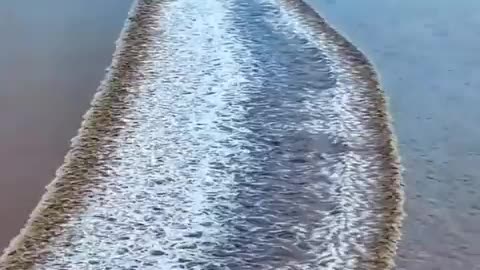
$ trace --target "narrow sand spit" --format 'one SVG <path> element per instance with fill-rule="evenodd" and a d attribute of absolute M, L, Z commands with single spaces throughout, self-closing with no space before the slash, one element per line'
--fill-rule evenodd
<path fill-rule="evenodd" d="M 373 69 L 362 53 L 328 26 L 313 10 L 300 0 L 139 0 L 134 5 L 117 47 L 110 70 L 95 97 L 69 153 L 41 202 L 18 237 L 12 241 L 0 261 L 1 269 L 391 269 L 400 232 L 403 201 L 398 157 L 383 94 Z"/>

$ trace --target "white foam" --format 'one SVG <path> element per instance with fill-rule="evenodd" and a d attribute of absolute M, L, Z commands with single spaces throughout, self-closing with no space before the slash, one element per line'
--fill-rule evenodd
<path fill-rule="evenodd" d="M 231 13 L 236 1 L 208 0 L 177 0 L 163 2 L 155 15 L 157 24 L 151 31 L 156 31 L 146 51 L 147 57 L 137 71 L 144 79 L 126 91 L 139 94 L 125 99 L 129 108 L 123 120 L 125 124 L 118 137 L 111 138 L 117 147 L 101 175 L 94 175 L 100 184 L 95 189 L 86 211 L 72 218 L 64 225 L 65 233 L 52 239 L 48 248 L 51 254 L 35 269 L 128 269 L 135 266 L 144 269 L 204 269 L 206 264 L 222 260 L 211 256 L 216 243 L 228 241 L 229 228 L 223 227 L 220 207 L 235 208 L 235 184 L 233 171 L 249 161 L 247 133 L 252 132 L 243 127 L 246 113 L 242 103 L 249 100 L 254 93 L 250 89 L 261 89 L 263 79 L 247 74 L 255 61 L 239 36 L 232 30 Z M 330 90 L 306 89 L 311 99 L 302 101 L 308 114 L 312 116 L 309 122 L 298 123 L 298 129 L 307 130 L 309 134 L 327 134 L 333 143 L 345 150 L 325 155 L 317 171 L 329 181 L 313 181 L 308 185 L 314 194 L 328 194 L 321 199 L 338 207 L 334 211 L 314 210 L 322 218 L 320 224 L 298 224 L 296 230 L 307 241 L 316 243 L 310 253 L 315 254 L 315 260 L 289 261 L 284 269 L 355 269 L 361 259 L 367 256 L 372 237 L 378 236 L 379 218 L 376 214 L 380 192 L 377 184 L 381 176 L 381 162 L 375 151 L 362 152 L 362 148 L 375 146 L 375 133 L 366 123 L 367 112 L 357 105 L 367 101 L 362 94 L 371 90 L 367 85 L 354 79 L 347 63 L 328 36 L 314 31 L 278 0 L 257 0 L 277 10 L 265 18 L 276 30 L 296 38 L 306 38 L 311 45 L 321 49 L 327 58 L 336 83 Z M 236 164 L 228 163 L 233 154 Z M 70 247 L 65 248 L 64 242 L 71 242 Z"/>
<path fill-rule="evenodd" d="M 312 45 L 320 49 L 326 58 L 336 83 L 332 88 L 320 91 L 311 88 L 311 94 L 314 98 L 304 102 L 306 108 L 314 118 L 304 126 L 312 132 L 327 134 L 333 143 L 345 146 L 345 151 L 335 154 L 323 154 L 322 175 L 330 180 L 329 183 L 318 183 L 315 187 L 318 193 L 327 191 L 330 196 L 327 201 L 335 204 L 338 208 L 335 214 L 330 214 L 319 211 L 319 215 L 326 215 L 314 230 L 312 240 L 324 241 L 325 244 L 317 246 L 315 252 L 319 256 L 315 264 L 323 269 L 354 269 L 358 266 L 361 259 L 369 256 L 371 251 L 369 245 L 374 237 L 378 234 L 382 225 L 378 215 L 378 209 L 371 206 L 379 203 L 378 197 L 382 192 L 379 188 L 379 182 L 381 175 L 381 155 L 367 154 L 357 150 L 377 145 L 373 140 L 377 131 L 366 126 L 368 113 L 358 107 L 359 104 L 369 102 L 365 97 L 365 93 L 373 91 L 366 84 L 354 79 L 349 64 L 340 53 L 335 41 L 325 33 L 313 30 L 310 25 L 304 23 L 298 14 L 280 0 L 262 0 L 266 3 L 280 7 L 280 12 L 269 20 L 276 30 L 297 38 L 304 38 Z M 304 265 L 301 269 L 312 269 Z"/>
<path fill-rule="evenodd" d="M 208 243 L 217 243 L 222 237 L 221 225 L 216 216 L 215 204 L 229 205 L 234 177 L 226 170 L 216 170 L 213 164 L 224 164 L 229 154 L 243 155 L 239 145 L 245 145 L 234 133 L 224 131 L 219 127 L 224 126 L 235 128 L 235 120 L 241 118 L 244 113 L 238 103 L 243 99 L 242 88 L 247 82 L 241 71 L 235 53 L 244 51 L 227 30 L 229 26 L 226 4 L 217 0 L 206 0 L 200 4 L 195 0 L 180 0 L 165 3 L 158 15 L 158 28 L 159 32 L 148 51 L 148 58 L 140 70 L 146 76 L 140 88 L 131 90 L 140 92 L 139 98 L 132 101 L 132 107 L 126 118 L 126 125 L 116 140 L 120 146 L 113 158 L 109 176 L 103 178 L 102 183 L 95 195 L 103 200 L 93 200 L 85 214 L 74 218 L 67 226 L 73 228 L 61 239 L 78 239 L 70 251 L 56 250 L 53 243 L 53 253 L 66 255 L 40 267 L 49 270 L 55 265 L 75 266 L 79 269 L 86 269 L 90 261 L 94 260 L 95 268 L 108 266 L 123 270 L 135 265 L 143 265 L 142 269 L 174 269 L 181 269 L 188 263 L 209 262 Z M 243 62 L 248 61 L 243 54 Z"/>

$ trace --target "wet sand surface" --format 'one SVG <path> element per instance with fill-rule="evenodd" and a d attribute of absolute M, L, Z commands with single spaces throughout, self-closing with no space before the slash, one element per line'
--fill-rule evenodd
<path fill-rule="evenodd" d="M 131 0 L 109 0 L 95 1 L 75 0 L 71 1 L 51 0 L 39 1 L 8 0 L 0 2 L 0 187 L 0 249 L 5 248 L 10 239 L 17 234 L 44 192 L 47 184 L 52 181 L 56 170 L 61 164 L 70 144 L 70 140 L 80 127 L 81 117 L 88 108 L 93 95 L 105 73 L 105 68 L 110 64 L 115 42 L 122 27 L 131 3 Z"/>
<path fill-rule="evenodd" d="M 367 59 L 333 30 L 311 9 L 300 0 L 172 0 L 168 1 L 142 0 L 131 11 L 117 48 L 110 71 L 100 88 L 65 161 L 25 228 L 0 259 L 1 269 L 306 269 L 390 269 L 400 231 L 403 199 L 398 158 L 385 105 L 383 92 Z"/>
<path fill-rule="evenodd" d="M 480 269 L 480 171 L 478 167 L 480 163 L 480 126 L 478 122 L 480 118 L 480 75 L 480 56 L 477 51 L 480 40 L 480 3 L 476 1 L 392 1 L 311 0 L 322 15 L 363 50 L 378 68 L 386 92 L 390 99 L 390 104 L 399 140 L 402 162 L 406 169 L 405 179 L 407 200 L 407 215 L 402 242 L 399 250 L 398 269 L 419 270 L 442 269 Z"/>

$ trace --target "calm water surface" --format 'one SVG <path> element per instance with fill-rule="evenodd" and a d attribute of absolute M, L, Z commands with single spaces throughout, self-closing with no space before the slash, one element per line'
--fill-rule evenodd
<path fill-rule="evenodd" d="M 75 0 L 71 1 L 51 0 L 40 1 L 9 0 L 0 2 L 0 168 L 0 250 L 17 233 L 44 192 L 44 186 L 52 180 L 57 167 L 61 164 L 71 139 L 80 125 L 82 115 L 89 106 L 91 98 L 104 74 L 104 70 L 110 63 L 115 41 L 127 15 L 131 0 L 109 0 L 95 1 Z"/>
<path fill-rule="evenodd" d="M 404 238 L 399 251 L 398 268 L 411 270 L 422 269 L 480 269 L 480 170 L 478 166 L 480 162 L 480 127 L 478 123 L 480 116 L 480 75 L 480 56 L 477 51 L 480 40 L 480 2 L 471 0 L 454 1 L 374 0 L 357 1 L 337 0 L 310 0 L 312 4 L 332 23 L 362 49 L 377 66 L 390 101 L 404 165 L 407 171 L 405 177 L 407 201 L 406 208 L 408 215 L 404 229 Z"/>

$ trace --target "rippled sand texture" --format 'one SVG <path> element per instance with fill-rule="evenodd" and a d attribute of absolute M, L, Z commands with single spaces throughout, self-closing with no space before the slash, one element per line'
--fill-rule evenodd
<path fill-rule="evenodd" d="M 403 211 L 399 166 L 383 95 L 371 66 L 361 53 L 332 30 L 303 2 L 296 0 L 143 0 L 135 4 L 119 43 L 110 72 L 102 85 L 62 167 L 22 233 L 13 241 L 0 261 L 1 269 L 391 269 Z"/>

